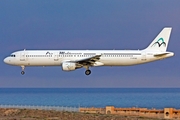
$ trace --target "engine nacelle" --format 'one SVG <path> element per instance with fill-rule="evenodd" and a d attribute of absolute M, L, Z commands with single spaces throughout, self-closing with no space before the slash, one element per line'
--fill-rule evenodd
<path fill-rule="evenodd" d="M 76 63 L 68 62 L 63 62 L 62 65 L 62 70 L 67 71 L 72 71 L 76 69 Z"/>

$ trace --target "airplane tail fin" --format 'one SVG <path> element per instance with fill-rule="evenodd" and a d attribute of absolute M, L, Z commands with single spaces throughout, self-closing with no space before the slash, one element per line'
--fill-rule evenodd
<path fill-rule="evenodd" d="M 145 50 L 158 50 L 164 52 L 168 49 L 167 48 L 171 32 L 172 28 L 171 27 L 167 27 L 163 29 L 152 42 Z"/>

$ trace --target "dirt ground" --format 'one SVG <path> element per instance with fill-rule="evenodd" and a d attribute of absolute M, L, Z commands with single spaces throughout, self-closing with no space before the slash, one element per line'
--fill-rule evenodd
<path fill-rule="evenodd" d="M 74 112 L 56 111 L 52 110 L 45 110 L 21 109 L 13 109 L 7 108 L 9 109 L 0 108 L 0 120 L 164 120 L 162 119 L 148 118 L 133 116 L 125 116 L 115 115 L 97 114 L 84 113 Z"/>

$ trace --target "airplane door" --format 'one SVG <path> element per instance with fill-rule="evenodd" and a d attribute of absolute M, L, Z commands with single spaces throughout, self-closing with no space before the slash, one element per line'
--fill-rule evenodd
<path fill-rule="evenodd" d="M 146 61 L 146 52 L 142 52 L 141 56 L 142 58 L 141 59 L 142 61 Z"/>
<path fill-rule="evenodd" d="M 54 55 L 54 61 L 58 61 L 59 59 L 59 55 L 60 54 L 56 53 Z"/>
<path fill-rule="evenodd" d="M 60 65 L 59 57 L 59 53 L 54 53 L 54 65 Z"/>
<path fill-rule="evenodd" d="M 20 53 L 20 61 L 25 61 L 26 57 L 25 55 L 25 51 L 24 51 Z"/>

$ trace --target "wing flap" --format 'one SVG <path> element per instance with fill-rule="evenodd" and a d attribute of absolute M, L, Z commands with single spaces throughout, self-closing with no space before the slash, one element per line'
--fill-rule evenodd
<path fill-rule="evenodd" d="M 84 65 L 92 65 L 93 64 L 100 59 L 101 55 L 97 55 L 87 58 L 81 59 L 74 61 L 74 62 Z"/>

